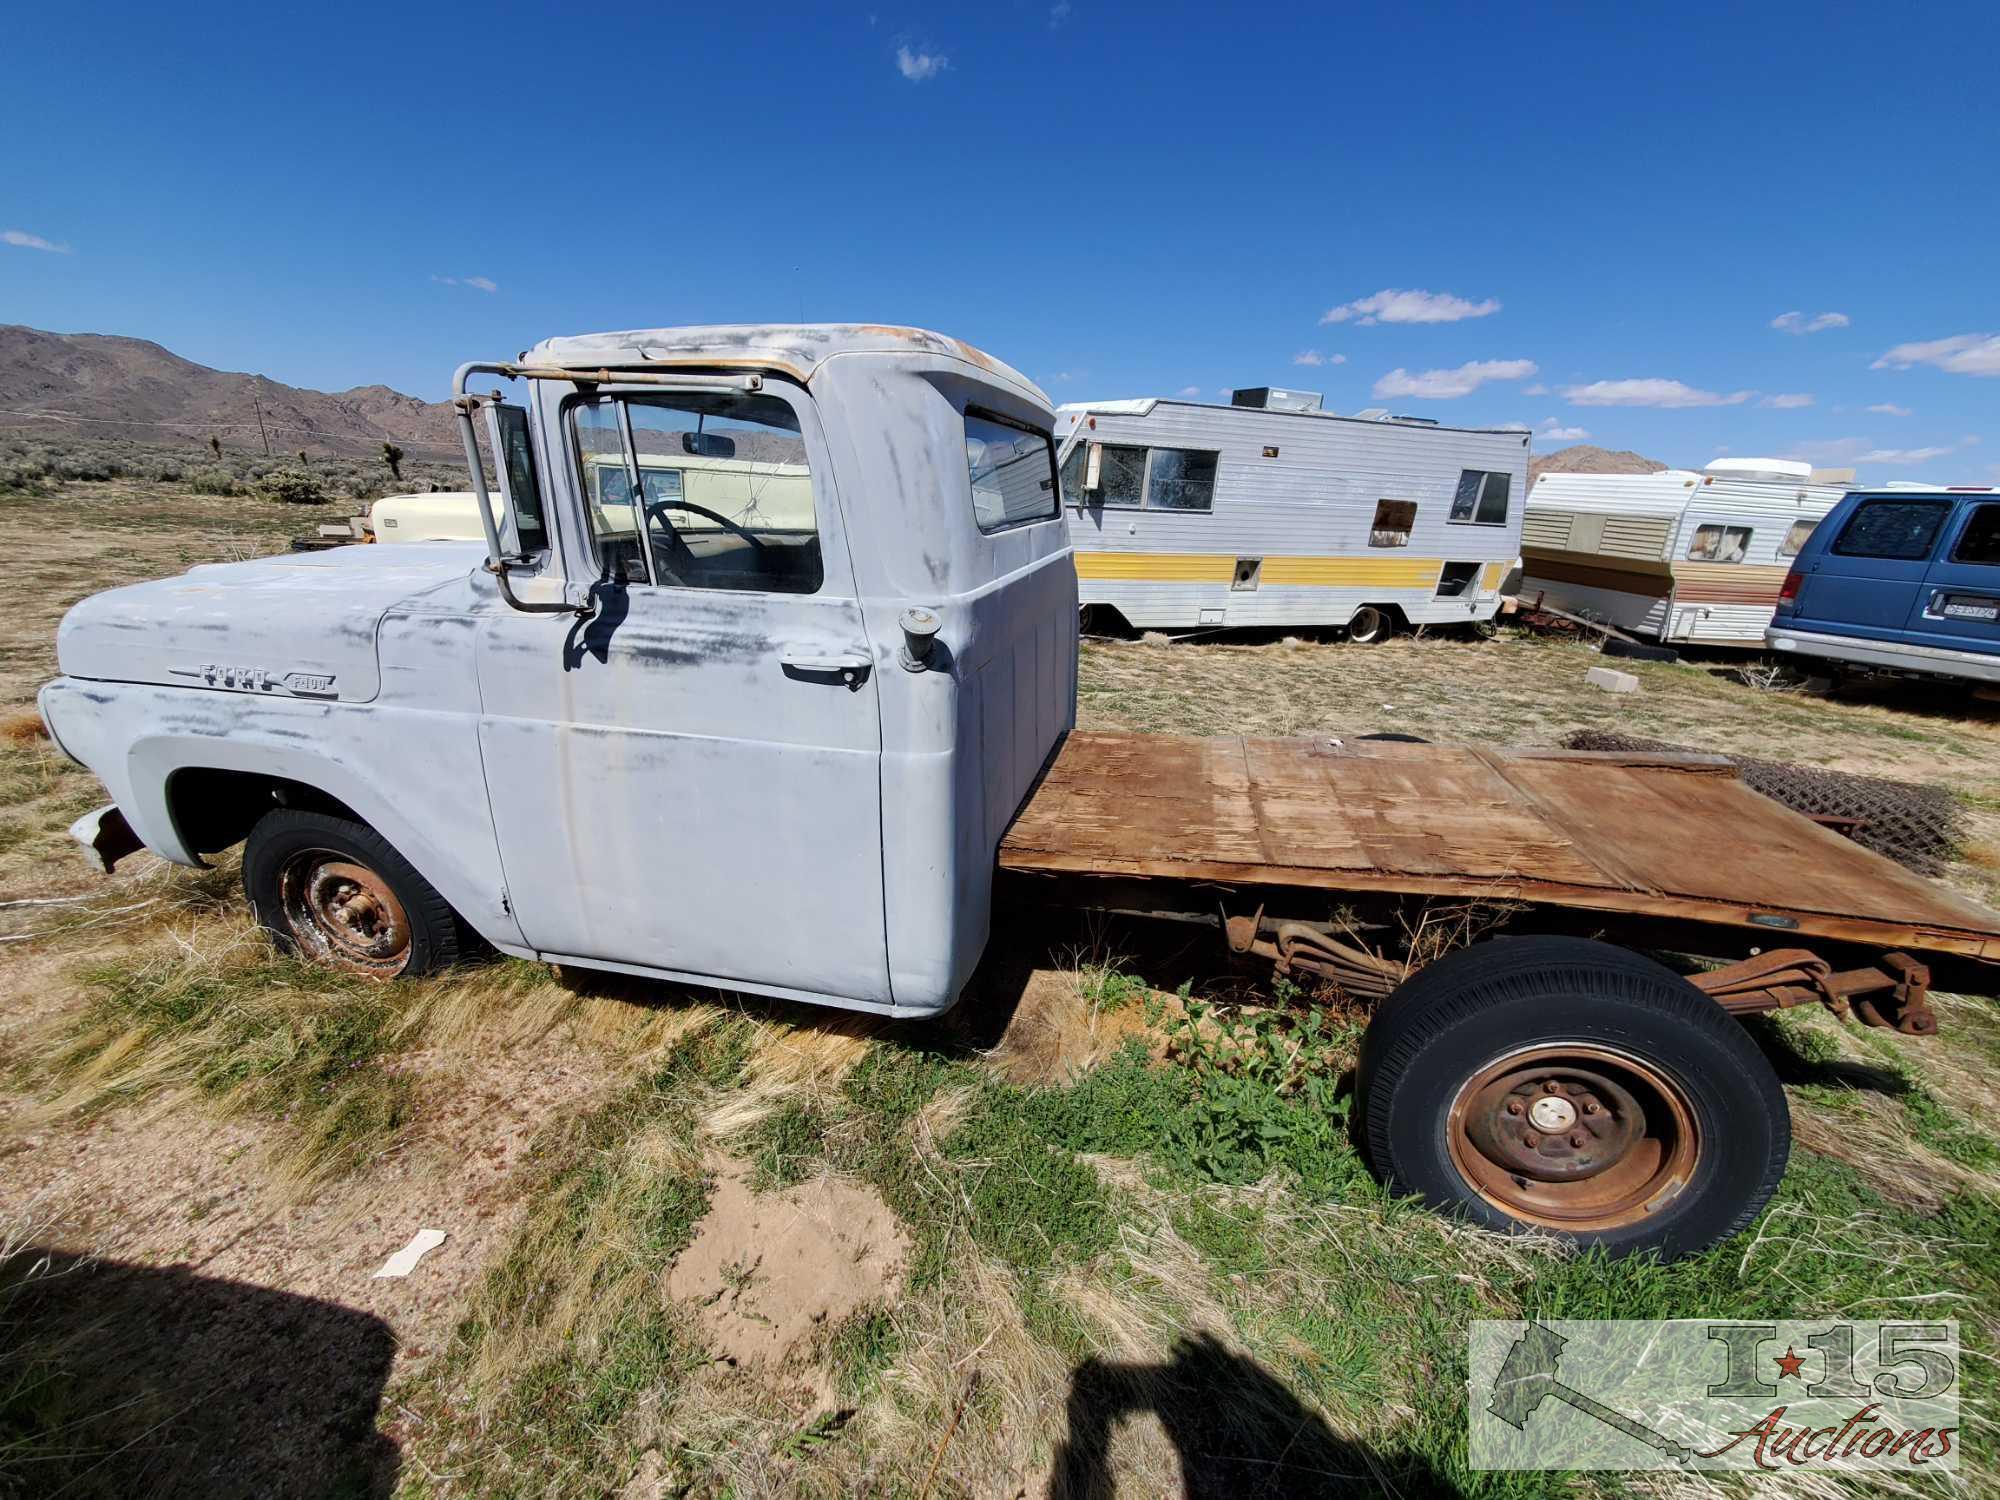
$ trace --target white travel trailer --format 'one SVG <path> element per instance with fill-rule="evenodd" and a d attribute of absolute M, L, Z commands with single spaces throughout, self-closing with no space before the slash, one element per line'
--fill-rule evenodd
<path fill-rule="evenodd" d="M 1766 458 L 1714 460 L 1701 472 L 1671 469 L 1649 474 L 1544 473 L 1529 492 L 1522 534 L 1524 603 L 1538 601 L 1666 642 L 1761 649 L 1788 566 L 1822 517 L 1847 493 L 1852 470 L 1818 471 L 1805 463 Z"/>
<path fill-rule="evenodd" d="M 1371 410 L 1346 418 L 1322 411 L 1318 395 L 1258 388 L 1237 392 L 1231 405 L 1154 398 L 1070 404 L 1058 409 L 1056 436 L 1082 605 L 1112 610 L 1133 628 L 1342 626 L 1357 640 L 1378 641 L 1402 626 L 1488 622 L 1498 609 L 1501 583 L 1517 562 L 1530 439 L 1519 431 L 1459 429 Z"/>

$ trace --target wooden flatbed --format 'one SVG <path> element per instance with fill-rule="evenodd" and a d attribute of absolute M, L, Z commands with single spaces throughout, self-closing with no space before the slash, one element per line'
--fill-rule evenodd
<path fill-rule="evenodd" d="M 1739 943 L 1788 944 L 1810 939 L 1943 961 L 1957 986 L 1978 993 L 2000 992 L 2000 917 L 1751 790 L 1720 757 L 1527 750 L 1373 741 L 1271 740 L 1073 732 L 1000 844 L 1001 869 L 1032 875 L 1117 876 L 1267 889 L 1482 899 L 1734 929 Z"/>

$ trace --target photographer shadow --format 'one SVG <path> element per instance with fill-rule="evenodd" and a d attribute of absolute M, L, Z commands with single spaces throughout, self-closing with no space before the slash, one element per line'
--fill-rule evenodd
<path fill-rule="evenodd" d="M 304 1497 L 386 1498 L 395 1488 L 400 1460 L 394 1442 L 377 1430 L 378 1411 L 397 1345 L 389 1325 L 368 1313 L 322 1300 L 196 1274 L 184 1268 L 126 1264 L 31 1247 L 0 1261 L 0 1496 L 59 1495 L 68 1500 L 99 1496 Z"/>
<path fill-rule="evenodd" d="M 1191 1500 L 1213 1500 L 1249 1496 L 1454 1496 L 1461 1492 L 1420 1455 L 1379 1453 L 1343 1438 L 1268 1370 L 1205 1332 L 1180 1339 L 1162 1364 L 1120 1364 L 1091 1359 L 1077 1366 L 1072 1375 L 1066 1436 L 1056 1453 L 1050 1488 L 1051 1500 L 1112 1500 L 1118 1491 L 1109 1451 L 1116 1426 L 1127 1416 L 1154 1412 L 1178 1453 L 1182 1493 Z"/>

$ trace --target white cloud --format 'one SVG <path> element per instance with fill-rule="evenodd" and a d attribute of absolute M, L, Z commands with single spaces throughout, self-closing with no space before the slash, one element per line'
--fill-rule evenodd
<path fill-rule="evenodd" d="M 2000 334 L 1969 333 L 1937 340 L 1905 343 L 1895 347 L 1873 362 L 1871 368 L 1907 369 L 1919 364 L 1929 364 L 1947 372 L 1977 376 L 2000 376 Z"/>
<path fill-rule="evenodd" d="M 913 52 L 908 45 L 899 45 L 896 55 L 898 70 L 905 79 L 914 82 L 922 82 L 930 80 L 949 67 L 949 59 L 944 55 L 921 51 Z"/>
<path fill-rule="evenodd" d="M 11 228 L 0 232 L 0 242 L 10 246 L 58 254 L 71 254 L 71 248 L 67 245 L 53 242 L 41 236 Z"/>
<path fill-rule="evenodd" d="M 1892 403 L 1879 403 L 1867 407 L 1867 411 L 1871 413 L 1891 416 L 1906 417 L 1912 415 L 1911 409 Z"/>
<path fill-rule="evenodd" d="M 1574 404 L 1592 406 L 1636 406 L 1678 408 L 1736 405 L 1749 401 L 1757 393 L 1745 390 L 1725 395 L 1690 387 L 1677 380 L 1654 378 L 1603 380 L 1584 385 L 1565 387 L 1562 394 Z"/>
<path fill-rule="evenodd" d="M 1549 387 L 1542 383 L 1538 382 L 1524 388 L 1522 394 L 1529 396 L 1550 395 Z"/>
<path fill-rule="evenodd" d="M 1587 440 L 1591 435 L 1588 430 L 1578 426 L 1566 426 L 1560 423 L 1558 419 L 1551 417 L 1545 421 L 1544 425 L 1537 435 L 1545 440 L 1560 442 L 1581 442 Z"/>
<path fill-rule="evenodd" d="M 1057 0 L 1057 3 L 1050 7 L 1048 18 L 1048 25 L 1051 30 L 1059 29 L 1071 18 L 1072 7 L 1068 0 Z"/>
<path fill-rule="evenodd" d="M 1069 383 L 1081 377 L 1088 372 L 1080 371 L 1063 370 L 1055 373 L 1051 380 L 1057 383 Z"/>
<path fill-rule="evenodd" d="M 1854 460 L 1855 464 L 1884 463 L 1921 464 L 1955 451 L 1952 445 L 1903 449 L 1879 448 L 1859 453 Z"/>
<path fill-rule="evenodd" d="M 1530 360 L 1471 361 L 1454 369 L 1437 369 L 1414 374 L 1400 367 L 1379 378 L 1372 391 L 1377 398 L 1411 397 L 1421 399 L 1451 399 L 1468 395 L 1485 382 L 1522 379 L 1537 373 L 1537 366 Z"/>
<path fill-rule="evenodd" d="M 1850 326 L 1851 319 L 1845 314 L 1837 312 L 1823 312 L 1810 317 L 1799 311 L 1789 311 L 1772 319 L 1769 325 L 1773 329 L 1800 336 Z"/>
<path fill-rule="evenodd" d="M 1762 407 L 1783 410 L 1799 409 L 1812 406 L 1816 400 L 1811 394 L 1801 393 L 1780 393 L 1764 397 L 1758 404 Z"/>
<path fill-rule="evenodd" d="M 1331 308 L 1320 319 L 1321 325 L 1354 321 L 1365 327 L 1380 323 L 1403 324 L 1424 324 L 1447 323 L 1487 316 L 1501 310 L 1501 303 L 1495 299 L 1473 302 L 1450 294 L 1416 290 L 1385 289 L 1372 295 Z"/>
<path fill-rule="evenodd" d="M 1297 366 L 1317 367 L 1324 365 L 1340 365 L 1347 363 L 1347 356 L 1340 353 L 1323 355 L 1317 351 L 1305 350 L 1294 356 L 1291 362 Z"/>
<path fill-rule="evenodd" d="M 1533 430 L 1528 424 L 1517 422 L 1507 422 L 1498 424 L 1495 430 L 1528 433 Z"/>
<path fill-rule="evenodd" d="M 432 281 L 449 286 L 462 286 L 490 294 L 495 293 L 499 290 L 498 284 L 489 278 L 482 276 L 467 276 L 463 277 L 445 276 L 432 276 Z"/>
<path fill-rule="evenodd" d="M 1181 399 L 1194 399 L 1199 398 L 1202 392 L 1198 386 L 1190 385 L 1179 390 L 1177 394 Z"/>
<path fill-rule="evenodd" d="M 1957 451 L 1964 443 L 1905 448 L 1879 447 L 1865 437 L 1850 436 L 1826 440 L 1812 441 L 1796 445 L 1789 456 L 1824 465 L 1921 464 Z"/>

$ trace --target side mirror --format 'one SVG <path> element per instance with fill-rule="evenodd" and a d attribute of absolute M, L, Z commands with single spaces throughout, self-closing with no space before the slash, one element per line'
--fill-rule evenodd
<path fill-rule="evenodd" d="M 527 557 L 549 546 L 530 434 L 528 415 L 523 407 L 495 402 L 486 406 L 488 435 L 497 470 L 498 493 L 490 498 L 496 503 L 494 519 L 503 555 Z"/>

